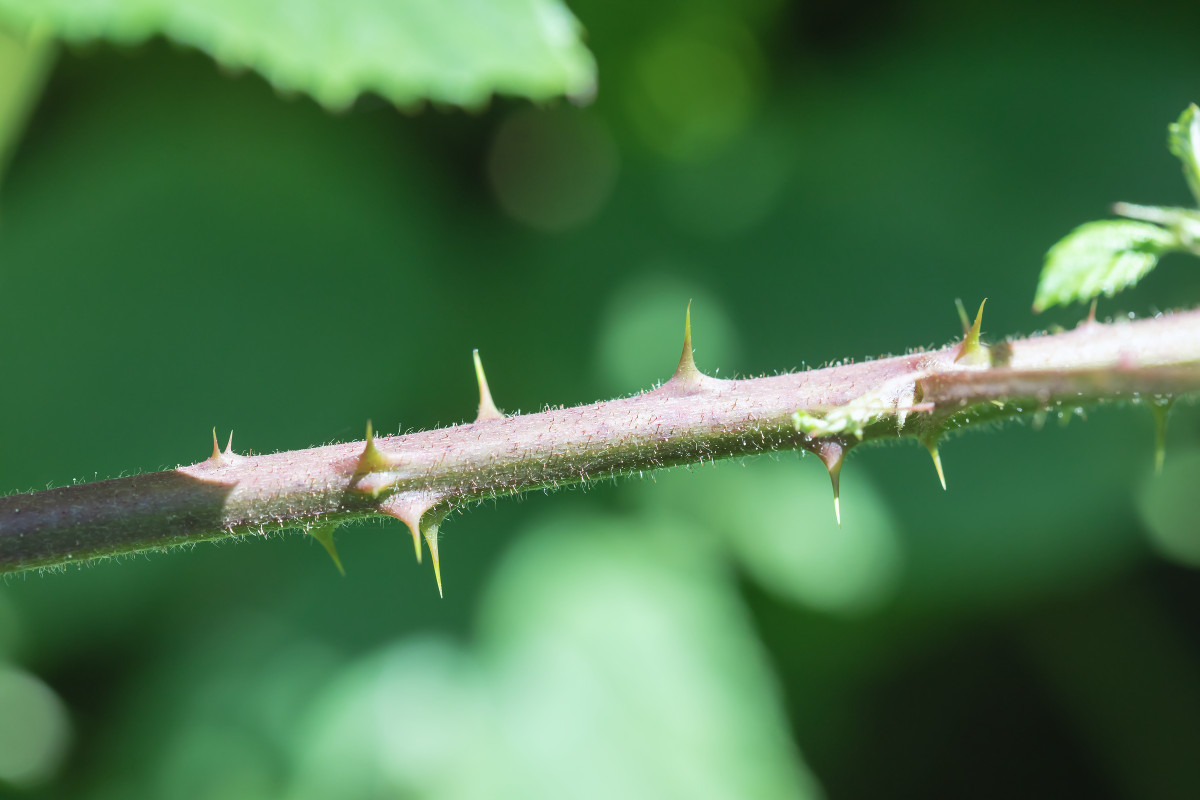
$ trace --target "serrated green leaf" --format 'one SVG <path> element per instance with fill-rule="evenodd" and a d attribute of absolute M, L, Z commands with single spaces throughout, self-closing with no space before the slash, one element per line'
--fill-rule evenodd
<path fill-rule="evenodd" d="M 1192 103 L 1181 115 L 1178 121 L 1169 125 L 1168 145 L 1171 152 L 1181 160 L 1185 177 L 1194 196 L 1200 203 L 1200 108 Z"/>
<path fill-rule="evenodd" d="M 1182 248 L 1178 238 L 1173 232 L 1149 223 L 1120 220 L 1089 222 L 1077 228 L 1048 251 L 1035 298 L 1034 311 L 1041 311 L 1058 304 L 1066 305 L 1075 301 L 1086 302 L 1102 294 L 1109 296 L 1136 283 L 1154 267 L 1161 256 L 1170 251 Z"/>
<path fill-rule="evenodd" d="M 594 91 L 595 62 L 581 41 L 578 20 L 557 0 L 219 0 L 0 0 L 0 23 L 21 31 L 37 30 L 74 43 L 101 39 L 129 45 L 157 35 L 203 50 L 225 66 L 255 69 L 282 91 L 304 91 L 331 109 L 345 107 L 363 92 L 374 92 L 399 105 L 412 105 L 424 99 L 467 107 L 481 106 L 497 92 L 542 100 L 562 95 L 585 99 Z"/>

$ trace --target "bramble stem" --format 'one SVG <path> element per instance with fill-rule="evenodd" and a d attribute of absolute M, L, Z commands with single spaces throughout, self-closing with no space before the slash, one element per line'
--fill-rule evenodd
<path fill-rule="evenodd" d="M 1188 311 L 1135 322 L 1085 323 L 1068 332 L 1015 340 L 985 350 L 987 358 L 961 358 L 960 345 L 933 351 L 772 377 L 720 380 L 681 368 L 664 386 L 632 397 L 466 424 L 374 440 L 378 452 L 365 459 L 361 441 L 249 458 L 221 452 L 204 462 L 167 471 L 0 498 L 0 572 L 11 572 L 282 528 L 312 528 L 384 512 L 432 530 L 446 510 L 482 499 L 727 457 L 801 448 L 817 452 L 830 465 L 859 441 L 903 434 L 934 443 L 942 431 L 1065 405 L 1069 407 L 1119 398 L 1156 399 L 1200 390 L 1200 311 Z M 850 428 L 824 436 L 819 427 L 845 409 L 867 409 Z M 797 410 L 816 423 L 800 425 Z"/>

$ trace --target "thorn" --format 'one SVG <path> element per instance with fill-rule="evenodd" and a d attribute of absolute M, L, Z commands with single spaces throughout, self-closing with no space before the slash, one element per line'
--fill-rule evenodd
<path fill-rule="evenodd" d="M 966 365 L 980 365 L 989 363 L 988 349 L 980 343 L 981 323 L 986 297 L 979 308 L 973 324 L 964 336 L 954 360 L 957 364 L 962 359 Z"/>
<path fill-rule="evenodd" d="M 442 584 L 437 543 L 438 528 L 450 510 L 448 505 L 436 507 L 440 498 L 426 492 L 393 495 L 379 505 L 379 510 L 404 522 L 412 535 L 418 563 L 422 561 L 421 546 L 421 537 L 422 533 L 432 555 L 434 569 L 440 596 L 442 596 Z"/>
<path fill-rule="evenodd" d="M 938 438 L 936 434 L 925 437 L 921 440 L 927 449 L 933 461 L 933 463 L 943 490 L 946 490 L 946 482 L 940 456 L 938 445 Z"/>
<path fill-rule="evenodd" d="M 368 420 L 366 424 L 365 447 L 359 458 L 354 475 L 359 477 L 375 471 L 387 469 L 391 464 L 375 446 L 372 422 Z"/>
<path fill-rule="evenodd" d="M 1091 304 L 1085 323 L 1088 326 L 1096 324 L 1096 314 L 1098 298 L 1094 298 Z"/>
<path fill-rule="evenodd" d="M 444 598 L 442 579 L 440 571 L 440 566 L 437 540 L 439 525 L 435 523 L 426 526 L 424 533 L 424 537 L 431 553 L 434 570 L 440 598 Z"/>
<path fill-rule="evenodd" d="M 473 350 L 473 357 L 480 397 L 476 422 L 504 418 L 503 414 L 494 404 L 482 365 L 478 348 Z"/>
<path fill-rule="evenodd" d="M 814 440 L 814 451 L 821 459 L 828 471 L 833 489 L 835 517 L 840 528 L 841 525 L 840 504 L 840 474 L 849 446 L 843 441 L 836 438 Z"/>
<path fill-rule="evenodd" d="M 232 431 L 230 435 L 230 444 L 223 454 L 219 447 L 216 429 L 214 426 L 213 431 L 213 450 L 211 456 L 204 462 L 217 467 L 222 467 L 233 463 L 238 457 L 231 451 Z"/>
<path fill-rule="evenodd" d="M 704 377 L 695 366 L 693 352 L 690 315 L 691 301 L 689 301 L 685 317 L 685 333 L 682 354 L 675 372 L 664 388 L 668 386 L 676 387 L 675 391 L 682 389 L 686 394 L 699 388 Z"/>
<path fill-rule="evenodd" d="M 346 574 L 335 547 L 333 535 L 335 530 L 339 527 L 339 523 L 334 523 L 329 525 L 310 528 L 308 531 L 325 549 L 329 554 L 343 578 Z"/>
<path fill-rule="evenodd" d="M 409 526 L 413 541 L 415 558 L 416 561 L 419 565 L 423 563 L 423 551 L 421 543 L 421 538 L 416 528 Z"/>
<path fill-rule="evenodd" d="M 1169 412 L 1174 401 L 1173 398 L 1152 402 L 1150 408 L 1155 424 L 1155 474 L 1161 474 L 1164 466 L 1167 425 Z"/>

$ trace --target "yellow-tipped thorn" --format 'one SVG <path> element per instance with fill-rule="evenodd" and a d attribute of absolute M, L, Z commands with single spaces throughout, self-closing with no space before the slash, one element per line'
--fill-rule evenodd
<path fill-rule="evenodd" d="M 473 351 L 473 357 L 480 397 L 476 422 L 504 418 L 503 414 L 495 405 L 486 379 L 478 349 L 476 347 Z"/>
<path fill-rule="evenodd" d="M 392 496 L 380 503 L 378 510 L 401 521 L 408 527 L 413 539 L 415 556 L 418 563 L 422 562 L 421 530 L 425 527 L 425 537 L 435 558 L 435 570 L 439 575 L 437 562 L 436 537 L 431 542 L 429 532 L 431 528 L 435 537 L 438 526 L 448 512 L 449 508 L 434 509 L 437 502 L 436 496 L 421 493 L 411 494 L 400 493 Z M 428 515 L 423 524 L 422 519 Z"/>
<path fill-rule="evenodd" d="M 337 523 L 319 527 L 310 528 L 308 532 L 323 546 L 330 556 L 339 572 L 344 577 L 346 573 L 338 555 L 334 542 L 333 535 L 338 526 Z"/>
<path fill-rule="evenodd" d="M 930 454 L 942 488 L 946 490 L 946 482 L 937 442 L 937 439 L 926 439 L 924 443 Z"/>
<path fill-rule="evenodd" d="M 989 363 L 988 352 L 986 347 L 981 344 L 980 339 L 982 316 L 987 298 L 983 299 L 976 316 L 974 322 L 964 336 L 954 360 L 956 362 L 963 361 L 968 365 L 977 365 Z"/>
<path fill-rule="evenodd" d="M 1150 407 L 1155 423 L 1155 473 L 1161 475 L 1165 461 L 1165 450 L 1168 416 L 1173 400 L 1153 402 Z"/>
<path fill-rule="evenodd" d="M 372 472 L 384 470 L 391 466 L 389 462 L 375 446 L 372 422 L 368 420 L 366 424 L 365 447 L 359 458 L 355 472 L 355 476 L 362 476 Z"/>
<path fill-rule="evenodd" d="M 221 453 L 218 442 L 216 428 L 214 427 L 212 432 L 213 434 L 213 452 L 209 460 L 220 461 Z"/>
<path fill-rule="evenodd" d="M 828 471 L 833 491 L 835 516 L 838 525 L 841 526 L 840 501 L 840 473 L 845 460 L 845 456 L 849 449 L 843 442 L 836 439 L 825 439 L 818 441 L 814 451 L 821 459 Z"/>
<path fill-rule="evenodd" d="M 424 537 L 431 553 L 432 561 L 436 580 L 440 598 L 444 597 L 442 579 L 440 571 L 440 567 L 437 538 L 438 532 L 438 525 L 434 524 L 426 525 L 424 533 Z"/>
<path fill-rule="evenodd" d="M 224 451 L 225 455 L 233 455 L 232 447 L 233 431 L 231 430 L 228 440 L 227 445 Z"/>

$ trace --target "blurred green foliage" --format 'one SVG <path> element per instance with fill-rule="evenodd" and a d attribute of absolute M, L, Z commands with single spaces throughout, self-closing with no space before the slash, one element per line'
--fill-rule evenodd
<path fill-rule="evenodd" d="M 573 2 L 599 66 L 599 95 L 587 109 L 499 100 L 484 113 L 402 115 L 373 95 L 335 116 L 307 99 L 281 99 L 255 75 L 223 76 L 206 57 L 153 42 L 122 50 L 99 45 L 64 49 L 0 189 L 0 491 L 19 491 L 203 460 L 211 427 L 234 428 L 236 449 L 264 452 L 358 438 L 368 416 L 384 432 L 454 423 L 475 413 L 471 347 L 481 347 L 496 402 L 508 411 L 615 396 L 668 377 L 678 359 L 683 308 L 692 297 L 697 364 L 724 377 L 796 368 L 949 341 L 959 335 L 953 299 L 987 297 L 990 333 L 1032 331 L 1028 302 L 1046 247 L 1118 198 L 1190 202 L 1161 143 L 1163 122 L 1198 96 L 1197 7 L 1141 11 L 1101 2 L 1084 15 L 1040 4 L 626 3 Z M 792 454 L 685 470 L 471 510 L 443 526 L 444 602 L 399 522 L 367 524 L 339 533 L 345 580 L 311 537 L 289 535 L 8 579 L 0 593 L 0 739 L 27 747 L 17 768 L 0 758 L 7 790 L 24 797 L 925 797 L 1056 795 L 1163 798 L 1200 795 L 1200 594 L 1195 575 L 1197 409 L 1176 404 L 1162 481 L 1153 481 L 1153 421 L 1143 408 L 1101 410 L 944 442 L 945 494 L 919 446 L 856 450 L 842 475 L 843 529 L 835 528 L 824 469 Z M 1103 316 L 1200 302 L 1194 271 L 1163 269 L 1100 308 Z M 1079 312 L 1059 309 L 1035 323 L 1074 325 Z"/>

